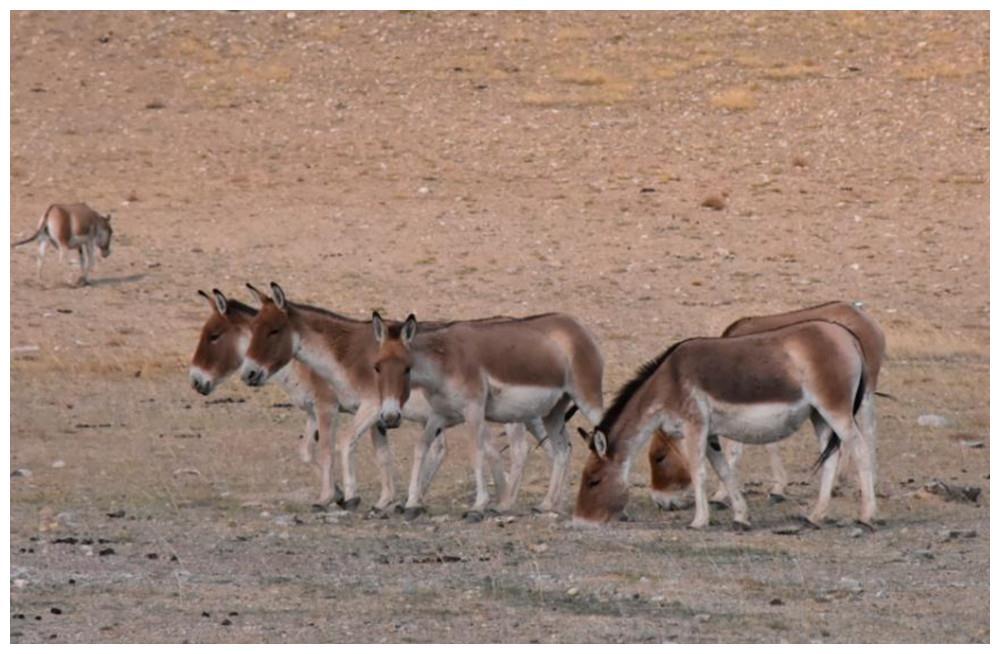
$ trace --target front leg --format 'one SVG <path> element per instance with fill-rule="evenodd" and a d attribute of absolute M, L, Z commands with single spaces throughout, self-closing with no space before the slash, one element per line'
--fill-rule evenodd
<path fill-rule="evenodd" d="M 508 479 L 507 492 L 502 496 L 498 505 L 498 510 L 505 512 L 512 509 L 520 488 L 529 447 L 526 437 L 524 425 L 520 423 L 509 423 L 505 428 L 509 443 L 511 462 L 510 474 Z"/>
<path fill-rule="evenodd" d="M 378 404 L 374 402 L 363 401 L 356 412 L 350 429 L 339 435 L 337 443 L 340 450 L 345 499 L 344 507 L 348 509 L 355 509 L 360 502 L 357 492 L 357 484 L 354 467 L 354 456 L 357 443 L 361 436 L 373 426 L 377 418 L 378 410 Z"/>
<path fill-rule="evenodd" d="M 479 518 L 491 499 L 487 485 L 485 468 L 487 455 L 487 445 L 486 440 L 488 436 L 487 427 L 485 420 L 485 407 L 482 403 L 478 403 L 468 408 L 465 413 L 465 420 L 468 425 L 474 448 L 473 457 L 473 465 L 476 488 L 476 498 L 469 515 L 470 519 Z"/>
<path fill-rule="evenodd" d="M 317 430 L 306 437 L 314 441 L 315 463 L 320 473 L 320 494 L 316 504 L 322 507 L 328 506 L 332 501 L 343 501 L 343 494 L 333 481 L 334 453 L 334 440 L 339 419 L 338 408 L 335 406 L 326 410 L 318 411 Z"/>
<path fill-rule="evenodd" d="M 299 445 L 299 457 L 302 462 L 308 464 L 314 462 L 314 456 L 315 446 L 318 440 L 318 426 L 316 421 L 312 412 L 307 412 L 307 419 L 304 433 L 300 436 Z"/>
<path fill-rule="evenodd" d="M 391 449 L 385 429 L 379 425 L 375 425 L 370 428 L 370 433 L 375 452 L 376 461 L 380 472 L 381 492 L 375 508 L 381 511 L 390 506 L 395 500 L 395 488 Z"/>
<path fill-rule="evenodd" d="M 693 530 L 707 527 L 709 523 L 709 505 L 705 488 L 706 467 L 705 467 L 708 436 L 707 426 L 701 422 L 686 421 L 683 428 L 683 436 L 687 449 L 691 470 L 691 480 L 695 498 L 695 516 L 690 526 Z"/>
<path fill-rule="evenodd" d="M 735 470 L 731 468 L 719 446 L 717 437 L 711 436 L 705 453 L 728 494 L 733 510 L 733 521 L 737 528 L 749 529 L 750 525 L 748 517 L 748 507 L 742 494 Z"/>
<path fill-rule="evenodd" d="M 428 451 L 435 439 L 439 437 L 444 425 L 444 420 L 436 414 L 432 414 L 427 421 L 423 432 L 415 444 L 406 509 L 407 517 L 413 517 L 422 512 L 422 497 L 431 480 L 425 478 L 427 464 L 426 460 Z"/>

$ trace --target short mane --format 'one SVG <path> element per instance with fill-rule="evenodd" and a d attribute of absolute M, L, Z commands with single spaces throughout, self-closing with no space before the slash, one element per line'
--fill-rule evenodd
<path fill-rule="evenodd" d="M 256 316 L 259 310 L 234 299 L 227 299 L 226 304 L 226 309 L 227 313 L 231 311 L 243 314 L 250 317 Z"/>
<path fill-rule="evenodd" d="M 596 429 L 607 435 L 620 417 L 629 401 L 667 358 L 671 354 L 681 345 L 695 339 L 689 338 L 675 343 L 658 356 L 644 363 L 637 371 L 631 380 L 624 384 L 617 393 L 612 403 L 604 415 Z"/>

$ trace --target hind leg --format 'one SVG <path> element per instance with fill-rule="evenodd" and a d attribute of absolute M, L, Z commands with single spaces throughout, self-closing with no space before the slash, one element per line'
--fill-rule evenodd
<path fill-rule="evenodd" d="M 806 518 L 809 523 L 816 527 L 820 526 L 828 511 L 831 496 L 840 454 L 839 447 L 822 465 L 819 493 L 816 503 Z M 814 411 L 811 417 L 820 447 L 821 452 L 825 450 L 833 433 L 831 426 L 818 412 Z"/>
<path fill-rule="evenodd" d="M 512 509 L 520 488 L 529 448 L 524 425 L 519 423 L 511 423 L 505 427 L 510 444 L 509 448 L 511 452 L 511 465 L 506 494 L 502 497 L 498 505 L 498 511 L 508 511 Z"/>
<path fill-rule="evenodd" d="M 744 445 L 738 441 L 722 438 L 721 445 L 728 466 L 731 470 L 735 471 L 742 456 Z M 719 486 L 710 500 L 713 503 L 724 504 L 729 496 L 726 485 L 722 480 L 720 475 L 720 481 Z"/>
<path fill-rule="evenodd" d="M 36 266 L 36 278 L 38 282 L 42 282 L 42 266 L 47 247 L 49 243 L 48 238 L 42 238 L 39 244 Z"/>
<path fill-rule="evenodd" d="M 773 483 L 769 493 L 773 501 L 783 501 L 786 489 L 788 482 L 788 477 L 781 458 L 779 445 L 776 443 L 772 443 L 765 446 L 768 454 L 773 478 Z"/>
<path fill-rule="evenodd" d="M 718 440 L 716 436 L 710 436 L 708 446 L 706 450 L 707 457 L 727 492 L 732 504 L 734 524 L 745 529 L 750 527 L 747 504 L 741 492 L 739 482 L 735 471 L 727 461 L 725 456 L 719 447 Z"/>

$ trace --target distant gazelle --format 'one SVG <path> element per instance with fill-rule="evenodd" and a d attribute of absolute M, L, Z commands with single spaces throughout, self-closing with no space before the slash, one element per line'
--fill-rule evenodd
<path fill-rule="evenodd" d="M 874 397 L 877 393 L 880 372 L 885 358 L 886 344 L 884 333 L 876 321 L 857 304 L 839 301 L 834 301 L 804 309 L 776 314 L 740 318 L 729 325 L 722 333 L 723 338 L 763 332 L 808 320 L 821 319 L 842 324 L 855 334 L 862 345 L 867 371 L 865 395 L 857 417 L 863 431 L 871 436 L 868 441 L 873 465 L 873 475 L 877 481 L 876 461 L 877 429 Z M 653 437 L 648 454 L 651 471 L 651 494 L 653 501 L 663 508 L 678 506 L 680 496 L 691 482 L 687 462 L 673 438 L 659 434 Z M 768 492 L 776 502 L 784 498 L 788 477 L 781 460 L 778 443 L 766 444 L 773 474 L 773 484 Z M 730 467 L 735 470 L 742 454 L 743 443 L 727 438 L 721 433 L 723 450 Z M 839 469 L 841 473 L 847 469 L 851 459 L 849 449 L 840 460 Z M 723 501 L 727 496 L 725 485 L 721 483 L 712 501 Z"/>
<path fill-rule="evenodd" d="M 705 461 L 706 457 L 728 490 L 736 527 L 749 527 L 748 510 L 736 477 L 722 453 L 719 435 L 745 443 L 773 443 L 789 436 L 807 419 L 812 420 L 823 448 L 818 464 L 822 470 L 818 501 L 806 519 L 818 527 L 827 512 L 841 444 L 855 455 L 862 496 L 859 522 L 871 528 L 876 511 L 872 456 L 867 435 L 854 419 L 867 393 L 865 359 L 859 339 L 847 328 L 831 322 L 809 321 L 758 334 L 723 338 L 695 338 L 679 342 L 642 367 L 633 379 L 623 386 L 598 427 L 586 436 L 591 452 L 583 472 L 575 512 L 577 521 L 602 522 L 621 516 L 628 499 L 627 479 L 632 460 L 658 427 L 682 442 L 690 467 L 695 494 L 695 515 L 690 527 L 703 528 L 709 523 L 709 507 L 705 490 Z"/>
<path fill-rule="evenodd" d="M 36 273 L 37 279 L 41 282 L 41 271 L 46 248 L 50 243 L 58 249 L 60 263 L 64 260 L 64 253 L 74 249 L 78 252 L 81 271 L 78 285 L 86 285 L 89 281 L 89 274 L 95 263 L 95 248 L 99 248 L 103 258 L 109 256 L 112 233 L 110 222 L 111 215 L 102 216 L 85 204 L 53 204 L 43 213 L 35 233 L 26 239 L 13 243 L 12 248 L 35 242 L 39 243 Z"/>
<path fill-rule="evenodd" d="M 287 392 L 292 404 L 307 413 L 306 431 L 300 439 L 300 459 L 306 463 L 315 463 L 320 473 L 320 490 L 316 505 L 324 506 L 333 501 L 340 502 L 344 499 L 341 490 L 332 480 L 333 452 L 333 440 L 338 420 L 339 403 L 331 386 L 303 363 L 293 361 L 272 377 Z M 213 289 L 211 296 L 203 291 L 197 292 L 209 302 L 211 313 L 202 328 L 198 344 L 190 365 L 189 375 L 193 388 L 203 395 L 208 395 L 230 375 L 241 368 L 250 336 L 250 324 L 258 311 L 238 301 L 226 298 L 219 289 Z"/>

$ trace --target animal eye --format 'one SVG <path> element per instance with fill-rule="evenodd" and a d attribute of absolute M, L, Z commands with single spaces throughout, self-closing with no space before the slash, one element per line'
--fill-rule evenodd
<path fill-rule="evenodd" d="M 410 374 L 411 370 L 411 367 L 409 366 L 407 366 L 405 370 L 405 374 Z"/>
<path fill-rule="evenodd" d="M 590 487 L 594 487 L 600 484 L 601 480 L 600 478 L 591 478 L 588 482 L 588 486 Z"/>
<path fill-rule="evenodd" d="M 270 331 L 268 335 L 270 336 L 274 336 L 278 334 L 281 331 L 280 328 L 275 328 Z"/>
<path fill-rule="evenodd" d="M 381 371 L 380 364 L 375 364 L 374 367 L 374 369 L 376 373 L 380 373 Z"/>
<path fill-rule="evenodd" d="M 216 342 L 222 336 L 222 332 L 216 332 L 211 334 L 210 334 L 209 338 L 210 342 Z"/>

